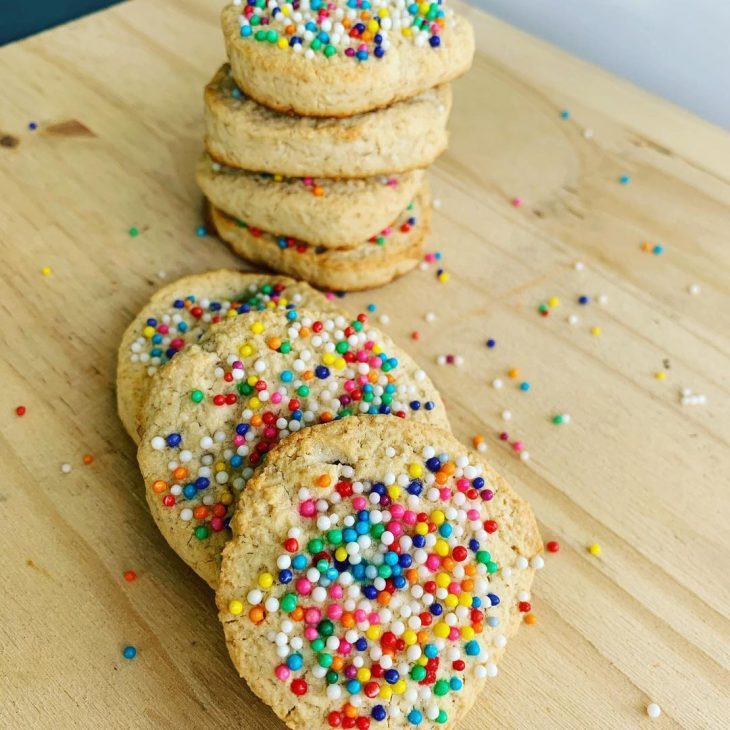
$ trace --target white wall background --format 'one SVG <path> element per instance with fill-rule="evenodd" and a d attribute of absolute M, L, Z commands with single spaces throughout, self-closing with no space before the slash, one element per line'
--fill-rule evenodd
<path fill-rule="evenodd" d="M 718 125 L 730 130 L 730 0 L 469 0 L 474 4 L 519 27 L 681 106 Z"/>

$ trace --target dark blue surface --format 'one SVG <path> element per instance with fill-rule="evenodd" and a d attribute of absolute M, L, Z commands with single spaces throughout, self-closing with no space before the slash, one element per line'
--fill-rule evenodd
<path fill-rule="evenodd" d="M 14 41 L 114 4 L 115 0 L 35 0 L 0 0 L 0 45 Z"/>

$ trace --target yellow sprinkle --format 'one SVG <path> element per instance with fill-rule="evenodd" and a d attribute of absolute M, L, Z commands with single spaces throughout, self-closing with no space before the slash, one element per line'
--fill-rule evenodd
<path fill-rule="evenodd" d="M 392 696 L 393 692 L 391 687 L 387 685 L 380 686 L 379 697 L 385 700 L 390 700 Z"/>
<path fill-rule="evenodd" d="M 450 550 L 448 544 L 445 540 L 439 539 L 436 543 L 434 547 L 435 552 L 440 556 L 444 557 L 448 555 Z"/>
<path fill-rule="evenodd" d="M 560 301 L 558 297 L 549 297 L 547 304 L 551 307 L 555 308 L 560 306 Z"/>
<path fill-rule="evenodd" d="M 369 639 L 374 640 L 378 639 L 380 636 L 381 630 L 379 626 L 375 625 L 371 625 L 366 631 L 366 635 Z"/>
<path fill-rule="evenodd" d="M 324 353 L 321 358 L 324 365 L 328 366 L 333 364 L 336 358 L 336 356 L 332 353 Z"/>
<path fill-rule="evenodd" d="M 453 594 L 449 594 L 444 600 L 444 604 L 451 609 L 455 608 L 458 604 L 458 600 L 457 596 Z"/>
<path fill-rule="evenodd" d="M 343 360 L 345 359 L 340 357 L 335 360 L 333 364 L 335 369 L 337 370 L 341 370 L 345 368 L 347 364 L 345 360 Z"/>
<path fill-rule="evenodd" d="M 600 545 L 596 543 L 590 545 L 588 549 L 591 554 L 595 556 L 599 556 L 601 554 L 602 550 Z"/>
<path fill-rule="evenodd" d="M 280 174 L 275 174 L 274 177 L 274 181 L 276 182 L 280 182 L 283 180 L 283 176 Z M 288 45 L 288 43 L 284 42 Z M 279 39 L 282 40 L 284 39 Z"/>
<path fill-rule="evenodd" d="M 347 558 L 348 554 L 346 549 L 341 546 L 336 549 L 335 553 L 335 557 L 339 562 L 343 562 Z"/>
<path fill-rule="evenodd" d="M 406 28 L 402 28 L 402 34 L 404 37 L 408 37 L 412 36 L 412 31 L 410 27 L 404 27 Z"/>
<path fill-rule="evenodd" d="M 243 357 L 248 357 L 252 355 L 255 351 L 252 345 L 247 342 L 239 347 L 239 354 Z"/>
<path fill-rule="evenodd" d="M 397 694 L 403 694 L 406 690 L 406 683 L 404 679 L 399 679 L 393 687 L 393 691 Z"/>
<path fill-rule="evenodd" d="M 260 587 L 266 589 L 270 588 L 273 584 L 274 580 L 273 576 L 269 573 L 262 573 L 258 579 L 258 583 Z"/>
<path fill-rule="evenodd" d="M 226 313 L 226 317 L 229 318 L 231 318 L 237 316 L 237 311 L 233 309 L 229 309 Z"/>
<path fill-rule="evenodd" d="M 424 15 L 426 15 L 429 11 L 430 7 L 430 3 L 426 2 L 421 2 L 419 6 L 419 12 Z"/>
<path fill-rule="evenodd" d="M 52 274 L 52 270 L 50 266 L 46 266 L 41 269 L 41 271 L 42 275 L 46 276 L 50 276 Z"/>
<path fill-rule="evenodd" d="M 662 380 L 662 381 L 666 379 L 667 373 L 664 371 L 659 371 L 655 373 L 655 376 L 657 380 Z"/>
<path fill-rule="evenodd" d="M 450 632 L 450 627 L 445 622 L 440 622 L 434 626 L 433 630 L 433 634 L 438 638 L 447 638 Z"/>
<path fill-rule="evenodd" d="M 229 492 L 225 492 L 219 497 L 220 501 L 223 505 L 228 506 L 233 503 L 233 495 Z"/>
<path fill-rule="evenodd" d="M 397 485 L 393 485 L 388 488 L 388 496 L 392 499 L 397 499 L 400 497 L 401 491 L 400 487 Z"/>
<path fill-rule="evenodd" d="M 426 535 L 428 532 L 428 527 L 426 523 L 417 523 L 415 527 L 415 530 L 416 534 L 422 535 Z"/>
<path fill-rule="evenodd" d="M 258 377 L 255 375 L 250 375 L 247 379 L 246 381 L 248 385 L 253 386 L 258 382 Z"/>
<path fill-rule="evenodd" d="M 368 22 L 367 26 L 368 30 L 372 33 L 376 33 L 380 30 L 380 25 L 376 20 L 372 19 Z"/>
<path fill-rule="evenodd" d="M 444 283 L 448 282 L 450 278 L 450 274 L 446 271 L 442 271 L 438 276 L 438 280 L 443 283 Z"/>
<path fill-rule="evenodd" d="M 226 466 L 225 462 L 220 461 L 215 464 L 214 469 L 217 472 L 221 472 L 225 470 Z"/>
<path fill-rule="evenodd" d="M 475 632 L 473 628 L 469 626 L 464 626 L 461 630 L 461 638 L 467 641 L 473 639 L 475 635 Z"/>
<path fill-rule="evenodd" d="M 434 510 L 430 513 L 429 518 L 435 525 L 439 526 L 443 524 L 445 520 L 445 515 L 443 511 L 439 510 Z"/>
<path fill-rule="evenodd" d="M 250 408 L 255 409 L 259 408 L 261 406 L 261 402 L 258 397 L 253 397 L 249 400 L 248 404 Z"/>
<path fill-rule="evenodd" d="M 279 38 L 277 43 L 278 47 L 283 49 L 288 47 L 289 43 L 285 37 L 280 37 L 282 38 Z"/>
<path fill-rule="evenodd" d="M 143 334 L 145 338 L 149 339 L 155 334 L 155 330 L 154 327 L 150 326 L 146 326 L 143 330 Z"/>
<path fill-rule="evenodd" d="M 238 615 L 242 613 L 244 607 L 242 601 L 234 599 L 229 602 L 228 609 L 230 613 L 234 615 Z"/>
<path fill-rule="evenodd" d="M 591 329 L 591 334 L 595 336 L 599 336 L 603 333 L 601 327 L 597 326 L 593 326 Z"/>
<path fill-rule="evenodd" d="M 408 471 L 410 478 L 417 478 L 422 476 L 423 472 L 423 468 L 420 464 L 416 463 L 409 464 Z"/>
<path fill-rule="evenodd" d="M 382 353 L 383 351 L 381 346 L 379 345 L 374 345 L 372 349 L 373 354 L 378 355 Z"/>
<path fill-rule="evenodd" d="M 255 334 L 261 334 L 264 329 L 264 325 L 259 321 L 255 321 L 251 326 L 251 331 Z"/>
<path fill-rule="evenodd" d="M 371 677 L 371 671 L 366 667 L 361 667 L 356 674 L 358 681 L 363 683 L 369 681 Z"/>
<path fill-rule="evenodd" d="M 387 17 L 388 17 L 390 11 L 386 8 L 380 8 L 378 12 L 378 16 L 382 18 Z"/>
<path fill-rule="evenodd" d="M 446 588 L 451 583 L 451 577 L 448 573 L 442 572 L 436 575 L 435 581 L 438 587 Z"/>
<path fill-rule="evenodd" d="M 417 641 L 417 635 L 415 631 L 411 629 L 407 629 L 403 634 L 402 637 L 406 645 L 411 646 L 409 645 L 414 645 Z"/>

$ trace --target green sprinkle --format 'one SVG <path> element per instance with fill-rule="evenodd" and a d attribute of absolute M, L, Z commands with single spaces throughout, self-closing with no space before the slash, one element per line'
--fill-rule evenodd
<path fill-rule="evenodd" d="M 330 654 L 326 653 L 319 654 L 317 659 L 319 666 L 325 668 L 329 668 L 332 664 L 333 658 Z"/>
<path fill-rule="evenodd" d="M 317 629 L 320 635 L 320 636 L 327 637 L 332 636 L 335 630 L 334 623 L 328 619 L 324 619 L 317 624 Z"/>
<path fill-rule="evenodd" d="M 194 534 L 196 538 L 201 541 L 207 539 L 209 535 L 209 531 L 208 527 L 204 526 L 199 526 L 195 528 Z"/>
<path fill-rule="evenodd" d="M 324 52 L 325 57 L 330 57 L 336 54 L 338 52 L 337 51 L 334 45 L 329 44 L 325 47 Z"/>
<path fill-rule="evenodd" d="M 563 415 L 555 415 L 552 420 L 553 423 L 557 425 L 561 425 L 564 423 L 564 419 Z"/>
<path fill-rule="evenodd" d="M 414 681 L 419 682 L 426 677 L 427 671 L 425 667 L 417 664 L 411 669 L 410 676 Z"/>
<path fill-rule="evenodd" d="M 135 237 L 139 235 L 139 229 L 136 227 L 132 227 L 128 230 L 128 233 L 131 237 Z"/>
<path fill-rule="evenodd" d="M 343 539 L 343 535 L 341 530 L 330 530 L 327 534 L 327 539 L 330 544 L 335 545 L 339 545 Z"/>
<path fill-rule="evenodd" d="M 266 37 L 269 42 L 273 44 L 274 42 L 275 44 L 278 39 L 278 33 L 275 29 L 270 29 L 267 33 Z"/>
<path fill-rule="evenodd" d="M 318 538 L 313 538 L 315 539 L 310 540 L 307 546 L 307 550 L 312 554 L 318 553 L 322 551 L 324 547 L 324 544 L 322 540 Z"/>
<path fill-rule="evenodd" d="M 190 397 L 192 401 L 196 403 L 200 403 L 203 400 L 204 396 L 202 392 L 202 391 L 196 389 L 191 392 Z"/>
<path fill-rule="evenodd" d="M 309 395 L 310 391 L 309 387 L 305 385 L 301 385 L 297 390 L 297 394 L 301 397 L 306 397 Z"/>
<path fill-rule="evenodd" d="M 297 604 L 297 598 L 295 594 L 291 593 L 286 593 L 282 599 L 280 603 L 280 607 L 283 612 L 287 613 L 291 613 L 296 608 Z"/>
<path fill-rule="evenodd" d="M 476 558 L 478 562 L 487 565 L 491 559 L 491 554 L 487 551 L 481 550 L 476 553 Z"/>
<path fill-rule="evenodd" d="M 443 696 L 447 694 L 449 690 L 449 686 L 448 682 L 444 679 L 440 679 L 435 683 L 433 691 L 436 696 Z"/>
<path fill-rule="evenodd" d="M 496 572 L 500 569 L 499 568 L 498 564 L 492 561 L 488 561 L 486 565 L 487 569 L 487 572 L 491 574 Z"/>

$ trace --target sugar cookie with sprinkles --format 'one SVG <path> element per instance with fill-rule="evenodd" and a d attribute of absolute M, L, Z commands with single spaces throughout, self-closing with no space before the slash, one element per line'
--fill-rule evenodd
<path fill-rule="evenodd" d="M 413 98 L 379 110 L 341 119 L 303 117 L 275 112 L 249 98 L 238 88 L 230 73 L 230 66 L 225 64 L 206 87 L 204 97 L 205 107 L 206 149 L 213 160 L 230 167 L 294 177 L 358 178 L 384 174 L 390 175 L 428 167 L 447 146 L 448 136 L 446 126 L 453 101 L 450 85 L 442 85 Z"/>
<path fill-rule="evenodd" d="M 291 238 L 277 237 L 249 226 L 244 222 L 233 218 L 207 203 L 206 213 L 211 225 L 235 253 L 250 261 L 307 281 L 320 288 L 338 291 L 356 291 L 383 285 L 415 268 L 422 259 L 424 241 L 429 232 L 431 211 L 427 188 L 423 186 L 413 201 L 393 224 L 371 239 L 352 249 L 329 249 L 309 245 Z"/>
<path fill-rule="evenodd" d="M 212 324 L 239 314 L 276 308 L 288 310 L 301 306 L 326 312 L 342 313 L 341 309 L 330 303 L 326 297 L 305 283 L 281 276 L 225 270 L 215 270 L 184 277 L 158 290 L 130 324 L 124 334 L 118 351 L 117 374 L 117 401 L 119 417 L 130 435 L 137 442 L 140 411 L 154 374 L 185 347 L 197 342 Z"/>
<path fill-rule="evenodd" d="M 384 107 L 397 101 L 413 97 L 459 76 L 469 70 L 474 52 L 474 31 L 466 18 L 456 15 L 446 2 L 407 3 L 400 0 L 246 0 L 236 0 L 222 11 L 222 28 L 233 75 L 240 88 L 250 97 L 274 110 L 318 117 L 344 117 Z"/>
<path fill-rule="evenodd" d="M 228 525 L 235 499 L 276 442 L 305 427 L 354 414 L 388 414 L 449 427 L 442 401 L 427 375 L 385 335 L 369 325 L 363 313 L 354 319 L 303 310 L 269 311 L 234 318 L 210 328 L 200 344 L 183 351 L 155 376 L 143 409 L 141 439 L 138 456 L 152 515 L 172 548 L 210 585 L 216 585 L 221 551 L 230 534 Z"/>
<path fill-rule="evenodd" d="M 292 178 L 244 171 L 219 165 L 204 154 L 199 160 L 196 171 L 197 182 L 204 195 L 213 205 L 228 214 L 253 226 L 278 236 L 291 237 L 328 248 L 353 248 L 390 225 L 411 201 L 423 183 L 426 171 L 416 170 L 400 175 L 376 176 L 367 178 L 339 180 L 312 177 Z"/>
<path fill-rule="evenodd" d="M 422 423 L 377 417 L 367 420 L 352 418 L 308 429 L 279 444 L 241 496 L 232 524 L 234 536 L 224 550 L 217 602 L 230 655 L 241 676 L 290 728 L 381 728 L 451 727 L 470 708 L 489 677 L 494 677 L 508 638 L 519 628 L 534 574 L 531 562 L 540 565 L 541 540 L 531 509 L 484 460 L 445 432 Z"/>

